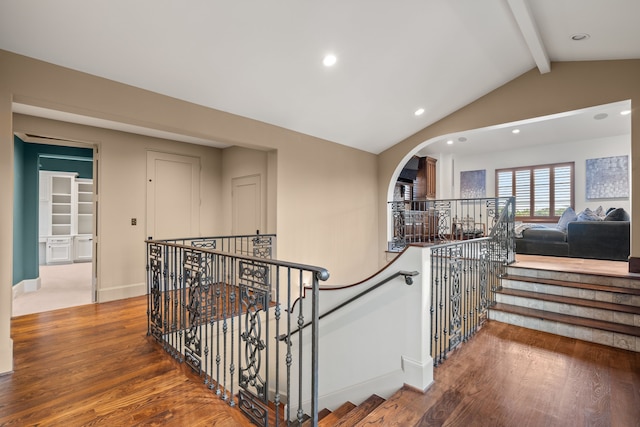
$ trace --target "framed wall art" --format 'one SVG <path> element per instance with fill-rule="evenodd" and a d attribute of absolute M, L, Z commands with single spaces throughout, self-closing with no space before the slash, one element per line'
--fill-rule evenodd
<path fill-rule="evenodd" d="M 479 198 L 486 197 L 486 170 L 476 170 L 474 171 L 464 171 L 460 172 L 460 198 Z"/>
<path fill-rule="evenodd" d="M 629 198 L 629 155 L 624 156 L 619 156 L 589 159 L 586 160 L 586 199 L 604 199 Z"/>

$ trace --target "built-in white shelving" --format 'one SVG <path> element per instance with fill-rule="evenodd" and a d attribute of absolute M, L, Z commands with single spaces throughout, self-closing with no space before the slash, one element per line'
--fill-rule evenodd
<path fill-rule="evenodd" d="M 40 245 L 46 246 L 40 249 L 41 264 L 59 263 L 85 261 L 91 261 L 92 257 L 93 223 L 93 183 L 91 179 L 80 179 L 73 173 L 40 171 L 39 197 L 40 201 L 39 223 Z"/>

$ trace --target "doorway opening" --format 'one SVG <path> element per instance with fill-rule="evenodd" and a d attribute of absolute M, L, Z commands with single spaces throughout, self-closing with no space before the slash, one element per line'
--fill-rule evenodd
<path fill-rule="evenodd" d="M 16 214 L 17 222 L 14 235 L 14 281 L 19 280 L 14 286 L 12 315 L 17 316 L 88 304 L 95 302 L 96 288 L 96 265 L 95 261 L 97 188 L 96 175 L 97 164 L 96 148 L 90 145 L 20 134 L 15 136 L 16 156 Z"/>

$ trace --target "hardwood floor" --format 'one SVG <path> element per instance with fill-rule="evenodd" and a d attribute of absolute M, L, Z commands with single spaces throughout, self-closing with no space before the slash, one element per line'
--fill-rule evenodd
<path fill-rule="evenodd" d="M 94 425 L 117 426 L 150 425 L 194 426 L 206 425 L 229 426 L 252 425 L 237 409 L 230 408 L 216 396 L 186 367 L 177 363 L 146 335 L 146 296 L 109 303 L 89 305 L 17 317 L 12 320 L 12 337 L 14 341 L 14 372 L 0 377 L 0 426 L 75 426 Z"/>
<path fill-rule="evenodd" d="M 16 372 L 0 376 L 0 426 L 24 426 L 28 425 L 63 426 L 102 425 L 109 426 L 157 425 L 176 426 L 235 426 L 252 425 L 236 409 L 230 408 L 216 396 L 184 365 L 178 364 L 146 336 L 146 299 L 142 297 L 108 303 L 84 306 L 17 317 L 12 320 Z M 435 369 L 435 384 L 425 393 L 403 388 L 355 425 L 367 426 L 640 426 L 640 354 L 628 351 L 490 321 L 468 342 L 452 353 L 444 363 Z"/>
<path fill-rule="evenodd" d="M 357 426 L 506 426 L 538 426 L 542 427 L 593 426 L 631 427 L 640 425 L 640 354 L 628 351 L 527 329 L 490 320 L 469 342 L 464 344 L 434 371 L 434 384 L 425 394 L 406 388 L 402 389 L 370 414 Z"/>
<path fill-rule="evenodd" d="M 516 254 L 516 264 L 528 268 L 532 268 L 555 271 L 599 274 L 609 276 L 635 278 L 640 279 L 640 274 L 636 273 L 629 273 L 628 269 L 629 265 L 627 261 L 616 261 L 560 257 Z"/>

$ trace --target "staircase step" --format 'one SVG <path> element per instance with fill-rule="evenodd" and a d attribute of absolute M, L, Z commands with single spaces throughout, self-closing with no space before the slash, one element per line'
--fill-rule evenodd
<path fill-rule="evenodd" d="M 367 399 L 344 416 L 333 426 L 338 427 L 350 427 L 354 426 L 385 401 L 385 399 L 379 396 L 374 394 Z"/>
<path fill-rule="evenodd" d="M 568 324 L 582 327 L 602 330 L 636 337 L 640 337 L 640 327 L 616 323 L 594 319 L 585 318 L 558 313 L 500 303 L 496 303 L 490 310 L 501 311 L 507 313 L 516 314 L 528 317 Z"/>
<path fill-rule="evenodd" d="M 551 294 L 507 288 L 503 288 L 497 292 L 500 294 L 545 301 L 591 308 L 614 311 L 636 315 L 640 315 L 640 307 L 629 305 L 594 300 Z"/>
<path fill-rule="evenodd" d="M 415 426 L 420 425 L 421 418 L 426 413 L 423 399 L 424 393 L 415 389 L 405 385 L 372 411 L 357 425 L 378 426 L 382 427 L 391 425 L 396 426 Z M 446 416 L 449 416 L 450 412 L 446 410 Z M 443 423 L 437 424 L 428 424 L 431 425 L 443 425 Z"/>
<path fill-rule="evenodd" d="M 547 278 L 541 278 L 508 274 L 503 277 L 503 280 L 509 280 L 539 284 L 543 284 L 557 286 L 569 287 L 588 290 L 600 291 L 627 294 L 640 296 L 640 288 L 625 287 L 605 285 L 594 284 L 571 281 L 566 281 Z"/>
<path fill-rule="evenodd" d="M 333 412 L 328 409 L 329 408 L 325 408 L 323 409 L 318 411 L 318 420 L 319 422 L 323 419 L 325 418 Z M 305 419 L 301 424 L 302 427 L 312 427 L 312 422 L 311 418 L 307 415 L 305 415 Z M 298 425 L 295 423 L 291 423 L 291 427 L 295 427 Z"/>
<path fill-rule="evenodd" d="M 318 412 L 318 416 L 319 420 L 323 419 L 324 418 L 330 414 L 331 412 L 329 409 L 325 408 Z"/>
<path fill-rule="evenodd" d="M 318 427 L 325 427 L 334 426 L 341 418 L 347 414 L 357 406 L 350 402 L 346 402 L 334 411 L 333 411 L 321 420 L 320 419 L 318 423 Z"/>

